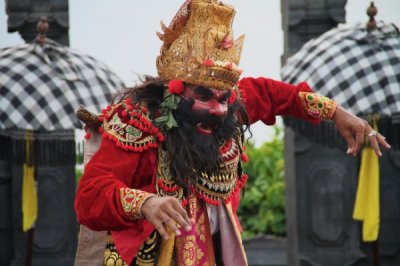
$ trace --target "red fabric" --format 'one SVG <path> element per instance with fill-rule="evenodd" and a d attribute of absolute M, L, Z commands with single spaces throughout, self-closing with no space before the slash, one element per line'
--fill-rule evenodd
<path fill-rule="evenodd" d="M 155 193 L 155 185 L 157 150 L 153 148 L 143 152 L 124 151 L 113 142 L 105 137 L 98 151 L 87 164 L 78 188 L 75 205 L 78 221 L 93 230 L 111 230 L 114 242 L 121 256 L 129 265 L 140 247 L 154 229 L 153 225 L 143 219 L 133 221 L 124 213 L 120 201 L 120 188 L 127 187 L 138 189 L 149 192 Z M 317 123 L 321 120 L 307 116 L 298 96 L 299 91 L 312 92 L 305 82 L 295 86 L 264 78 L 244 78 L 239 83 L 240 90 L 246 92 L 245 103 L 251 123 L 261 120 L 266 124 L 271 125 L 275 123 L 277 115 L 291 115 L 305 119 L 313 123 Z M 231 200 L 233 212 L 235 213 L 235 220 L 241 230 L 236 214 L 240 199 L 240 191 L 237 190 Z"/>
<path fill-rule="evenodd" d="M 276 116 L 281 115 L 289 115 L 301 118 L 313 123 L 319 123 L 321 119 L 314 118 L 308 115 L 305 111 L 301 103 L 299 96 L 299 91 L 313 92 L 306 83 L 299 83 L 297 86 L 265 78 L 244 78 L 239 81 L 239 87 L 241 92 L 244 91 L 245 97 L 245 104 L 251 123 L 254 123 L 261 120 L 264 123 L 268 125 L 273 125 L 276 121 Z"/>
<path fill-rule="evenodd" d="M 118 232 L 112 232 L 114 242 L 126 262 L 130 262 L 144 241 L 151 233 L 154 229 L 153 225 L 143 219 L 132 221 L 124 212 L 120 200 L 120 188 L 125 187 L 136 188 L 148 192 L 155 193 L 155 179 L 156 159 L 157 149 L 151 149 L 147 151 L 139 153 L 130 151 L 125 151 L 115 145 L 115 143 L 104 137 L 102 143 L 98 151 L 91 159 L 86 167 L 78 188 L 75 203 L 75 207 L 79 223 L 83 224 L 94 230 L 99 230 L 120 231 Z"/>

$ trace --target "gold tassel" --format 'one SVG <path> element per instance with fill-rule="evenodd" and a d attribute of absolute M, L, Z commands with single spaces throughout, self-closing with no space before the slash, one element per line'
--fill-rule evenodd
<path fill-rule="evenodd" d="M 34 227 L 34 224 L 37 218 L 38 212 L 38 200 L 36 184 L 35 177 L 35 170 L 33 154 L 33 144 L 34 140 L 32 131 L 27 130 L 25 137 L 25 161 L 23 165 L 22 190 L 22 203 L 23 225 L 23 231 L 26 232 L 30 229 Z"/>

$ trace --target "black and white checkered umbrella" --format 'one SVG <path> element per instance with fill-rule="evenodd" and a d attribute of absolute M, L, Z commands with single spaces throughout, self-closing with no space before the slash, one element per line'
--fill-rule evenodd
<path fill-rule="evenodd" d="M 31 44 L 24 44 L 8 48 L 0 49 L 0 130 L 26 129 L 50 131 L 56 130 L 80 128 L 81 124 L 76 117 L 75 111 L 80 105 L 84 105 L 87 109 L 93 112 L 98 112 L 110 102 L 113 93 L 124 86 L 122 81 L 102 63 L 91 57 L 47 39 L 44 45 L 35 42 Z"/>
<path fill-rule="evenodd" d="M 390 115 L 400 112 L 400 32 L 393 24 L 378 23 L 376 30 L 368 32 L 364 23 L 355 26 L 341 25 L 306 43 L 298 52 L 288 59 L 281 72 L 283 80 L 290 83 L 305 81 L 318 93 L 334 99 L 346 109 L 357 115 L 364 115 L 375 114 Z"/>
<path fill-rule="evenodd" d="M 371 115 L 379 115 L 380 119 L 378 124 L 380 132 L 385 135 L 394 148 L 400 149 L 400 34 L 395 25 L 381 23 L 377 23 L 377 29 L 369 32 L 363 23 L 353 26 L 341 25 L 306 43 L 298 52 L 288 59 L 281 72 L 283 81 L 295 84 L 303 81 L 307 82 L 314 91 L 334 99 L 342 106 L 354 114 L 367 118 Z M 310 127 L 301 122 L 285 117 L 285 124 L 299 131 L 312 140 L 335 146 L 345 147 L 343 140 L 339 137 L 331 123 L 323 123 L 318 127 Z"/>

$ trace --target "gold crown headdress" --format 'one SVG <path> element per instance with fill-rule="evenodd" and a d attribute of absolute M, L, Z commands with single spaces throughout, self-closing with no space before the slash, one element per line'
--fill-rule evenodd
<path fill-rule="evenodd" d="M 235 14 L 234 8 L 214 0 L 188 0 L 181 7 L 168 28 L 162 23 L 163 34 L 158 33 L 159 38 L 164 42 L 161 48 L 161 53 L 157 58 L 157 66 L 159 77 L 166 80 L 179 79 L 191 84 L 198 85 L 220 89 L 229 90 L 233 88 L 238 80 L 242 71 L 238 68 L 244 37 L 243 35 L 233 42 L 232 22 Z"/>

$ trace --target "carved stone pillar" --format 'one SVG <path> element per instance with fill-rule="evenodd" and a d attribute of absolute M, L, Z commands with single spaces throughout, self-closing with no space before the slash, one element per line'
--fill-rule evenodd
<path fill-rule="evenodd" d="M 380 225 L 378 242 L 366 243 L 361 240 L 361 223 L 354 221 L 352 215 L 359 171 L 360 157 L 352 157 L 345 154 L 345 145 L 340 145 L 333 147 L 324 146 L 308 139 L 318 139 L 319 135 L 306 137 L 288 127 L 285 130 L 285 144 L 286 202 L 288 237 L 288 265 L 295 266 L 321 265 L 326 266 L 349 265 L 381 265 L 396 266 L 400 264 L 400 151 L 395 149 L 382 152 L 383 156 L 379 159 L 380 167 Z M 335 26 L 337 22 L 343 22 L 345 1 L 332 1 L 291 0 L 282 2 L 283 20 L 283 27 L 285 31 L 285 47 L 282 61 L 294 53 L 310 38 L 319 35 Z M 390 125 L 381 123 L 380 128 L 391 134 L 396 131 L 396 127 L 384 128 Z M 335 136 L 324 133 L 322 125 L 320 134 L 324 134 L 324 138 L 335 138 Z M 397 144 L 400 140 L 400 135 L 395 135 L 392 140 Z M 302 127 L 314 127 L 303 122 Z"/>
<path fill-rule="evenodd" d="M 301 135 L 286 127 L 285 132 L 285 152 L 286 198 L 288 261 L 288 265 L 294 266 L 303 265 L 322 265 L 327 266 L 344 265 L 353 258 L 358 258 L 361 254 L 349 254 L 356 249 L 353 238 L 348 235 L 357 232 L 351 222 L 343 218 L 347 215 L 351 218 L 350 195 L 349 189 L 355 186 L 355 179 L 348 178 L 348 174 L 354 176 L 356 172 L 354 159 L 349 161 L 345 158 L 335 159 L 342 151 L 330 152 L 328 148 L 310 142 Z M 316 0 L 281 0 L 282 18 L 282 25 L 284 32 L 284 53 L 282 57 L 282 66 L 288 57 L 297 51 L 309 40 L 320 35 L 345 20 L 345 0 L 328 0 L 324 1 Z M 344 248 L 350 252 L 343 252 Z"/>
<path fill-rule="evenodd" d="M 281 0 L 282 20 L 282 25 L 284 32 L 284 53 L 282 61 L 282 65 L 283 65 L 287 57 L 299 50 L 302 45 L 312 38 L 316 37 L 328 30 L 345 21 L 345 8 L 346 0 Z"/>

